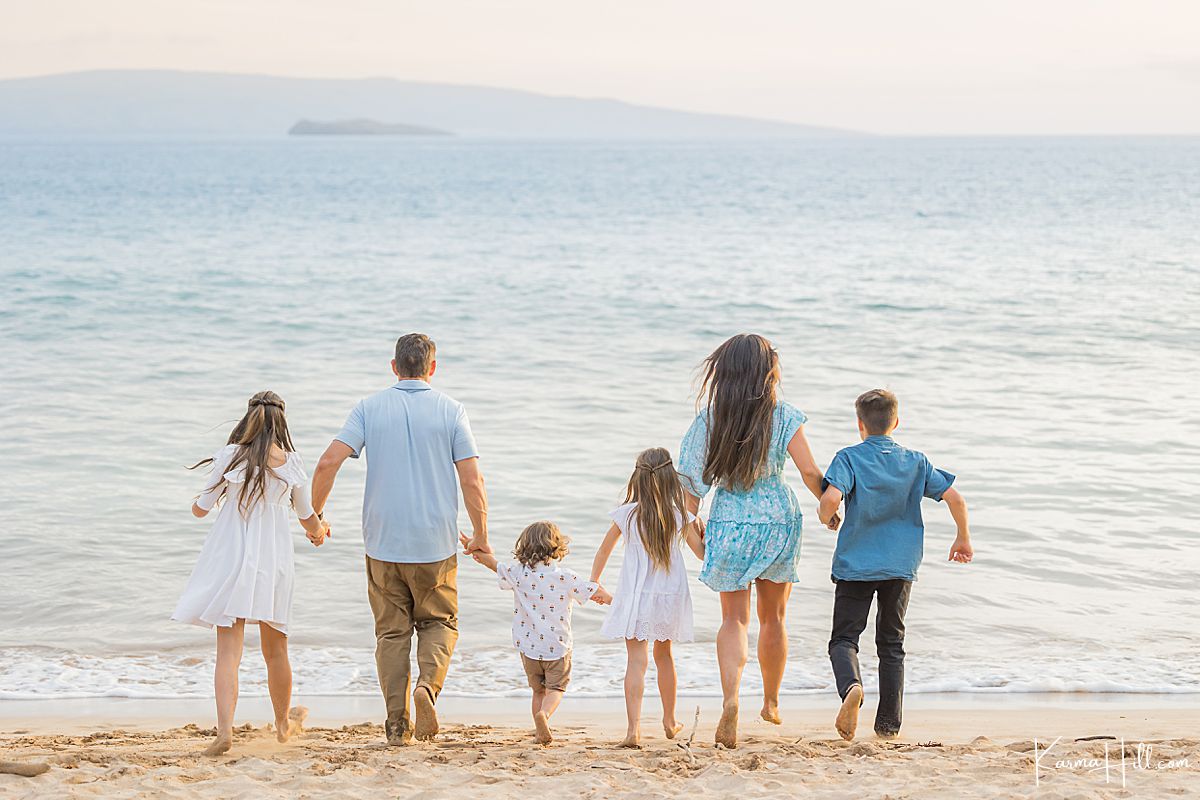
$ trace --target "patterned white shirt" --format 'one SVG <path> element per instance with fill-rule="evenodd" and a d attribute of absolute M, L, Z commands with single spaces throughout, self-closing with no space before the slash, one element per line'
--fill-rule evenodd
<path fill-rule="evenodd" d="M 582 604 L 588 601 L 598 588 L 598 584 L 584 579 L 572 570 L 553 564 L 541 564 L 531 567 L 516 563 L 497 563 L 497 573 L 499 588 L 514 592 L 514 615 L 512 625 L 514 645 L 521 653 L 532 659 L 547 661 L 560 659 L 570 653 L 573 644 L 571 622 L 572 601 Z"/>

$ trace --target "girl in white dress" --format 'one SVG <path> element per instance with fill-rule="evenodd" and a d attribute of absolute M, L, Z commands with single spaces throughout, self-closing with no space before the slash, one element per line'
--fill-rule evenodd
<path fill-rule="evenodd" d="M 289 709 L 292 678 L 287 652 L 287 633 L 291 610 L 294 576 L 294 556 L 290 532 L 290 510 L 294 509 L 314 546 L 322 544 L 330 529 L 313 511 L 307 475 L 290 439 L 282 399 L 269 390 L 252 396 L 246 414 L 231 433 L 227 446 L 191 468 L 212 464 L 212 474 L 191 508 L 194 516 L 203 518 L 223 499 L 218 514 L 171 619 L 217 629 L 217 653 L 214 680 L 217 711 L 217 736 L 204 753 L 217 756 L 231 748 L 233 718 L 238 695 L 238 668 L 242 654 L 245 622 L 258 623 L 274 713 L 277 738 L 283 743 L 303 723 L 304 708 Z"/>
<path fill-rule="evenodd" d="M 649 645 L 651 641 L 663 711 L 663 725 L 667 739 L 673 739 L 683 727 L 675 718 L 676 674 L 670 643 L 693 641 L 692 605 L 680 545 L 683 540 L 701 561 L 704 556 L 703 527 L 686 509 L 682 488 L 668 450 L 652 447 L 638 456 L 626 490 L 626 503 L 609 514 L 613 521 L 594 559 L 591 580 L 597 583 L 618 540 L 624 538 L 625 552 L 617 591 L 601 631 L 610 638 L 626 640 L 627 666 L 624 682 L 628 727 L 622 747 L 640 747 L 640 720 Z"/>

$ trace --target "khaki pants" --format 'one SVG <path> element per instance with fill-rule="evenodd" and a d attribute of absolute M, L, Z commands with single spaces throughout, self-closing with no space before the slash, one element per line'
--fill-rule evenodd
<path fill-rule="evenodd" d="M 367 557 L 368 596 L 375 620 L 377 673 L 387 709 L 389 726 L 406 735 L 410 730 L 409 697 L 411 641 L 415 630 L 417 638 L 418 686 L 427 686 L 435 700 L 442 689 L 457 638 L 457 555 L 440 562 L 407 564 L 381 561 Z"/>

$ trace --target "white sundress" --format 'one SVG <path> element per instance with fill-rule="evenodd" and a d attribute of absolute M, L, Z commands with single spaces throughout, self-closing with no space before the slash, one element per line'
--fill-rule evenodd
<path fill-rule="evenodd" d="M 308 482 L 300 457 L 294 452 L 287 454 L 287 460 L 267 477 L 264 498 L 257 500 L 243 516 L 237 497 L 247 476 L 244 464 L 231 472 L 226 469 L 241 445 L 231 444 L 214 454 L 213 473 L 196 504 L 210 511 L 221 497 L 225 498 L 171 619 L 207 627 L 228 627 L 238 619 L 265 623 L 286 635 L 291 613 L 294 582 L 294 554 L 291 529 L 292 508 L 302 519 L 314 515 Z"/>
<path fill-rule="evenodd" d="M 635 513 L 638 503 L 628 503 L 614 510 L 610 515 L 621 531 L 625 547 L 619 582 L 610 610 L 601 628 L 602 635 L 616 639 L 689 642 L 693 640 L 693 612 L 687 576 L 678 540 L 672 547 L 670 570 L 662 570 L 653 564 L 642 542 Z"/>

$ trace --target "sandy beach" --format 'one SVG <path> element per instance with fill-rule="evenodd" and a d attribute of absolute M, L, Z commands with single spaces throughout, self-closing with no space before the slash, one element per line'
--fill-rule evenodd
<path fill-rule="evenodd" d="M 321 697 L 307 700 L 313 711 L 306 729 L 288 744 L 277 744 L 269 727 L 247 721 L 238 728 L 233 752 L 214 759 L 199 755 L 212 733 L 200 703 L 125 702 L 103 703 L 10 703 L 2 725 L 0 760 L 49 764 L 49 771 L 31 778 L 0 774 L 0 797 L 27 797 L 429 797 L 527 798 L 558 794 L 577 797 L 796 797 L 1098 798 L 1187 796 L 1200 780 L 1200 710 L 1162 698 L 1132 698 L 1095 704 L 1048 696 L 966 702 L 921 698 L 910 704 L 903 737 L 886 743 L 871 735 L 868 702 L 865 735 L 847 744 L 831 731 L 831 708 L 807 698 L 801 708 L 786 709 L 785 725 L 775 727 L 754 719 L 754 702 L 744 705 L 743 741 L 737 750 L 715 749 L 711 742 L 718 702 L 704 698 L 691 747 L 664 739 L 653 717 L 643 721 L 644 745 L 639 751 L 616 748 L 624 725 L 618 701 L 567 700 L 556 721 L 557 742 L 547 747 L 536 746 L 519 700 L 478 701 L 446 697 L 441 705 L 443 730 L 434 742 L 389 749 L 365 702 Z M 239 719 L 261 719 L 259 700 L 249 698 Z M 684 739 L 692 734 L 696 700 L 683 699 L 687 722 Z M 1061 736 L 1035 772 L 1034 736 L 1040 750 Z M 173 725 L 168 718 L 188 713 L 202 722 Z M 1108 781 L 1103 767 L 1108 746 Z"/>

